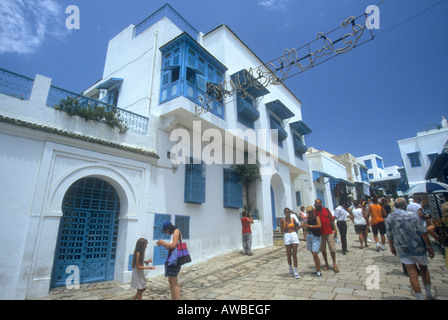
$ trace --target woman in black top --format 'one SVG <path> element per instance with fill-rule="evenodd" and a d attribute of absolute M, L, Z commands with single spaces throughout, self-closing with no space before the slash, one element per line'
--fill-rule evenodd
<path fill-rule="evenodd" d="M 320 247 L 321 239 L 321 235 L 320 231 L 321 227 L 321 221 L 319 216 L 315 215 L 314 207 L 309 205 L 306 209 L 308 216 L 306 223 L 304 225 L 307 229 L 308 233 L 307 234 L 307 249 L 312 253 L 316 269 L 315 273 L 319 278 L 322 276 L 321 269 L 321 264 L 318 255 Z"/>

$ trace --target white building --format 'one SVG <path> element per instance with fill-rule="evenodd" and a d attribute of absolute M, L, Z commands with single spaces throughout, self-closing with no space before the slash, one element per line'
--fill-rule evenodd
<path fill-rule="evenodd" d="M 405 190 L 403 190 L 405 184 L 403 180 L 404 179 L 400 173 L 400 167 L 394 166 L 385 167 L 382 157 L 375 154 L 372 154 L 356 158 L 367 167 L 367 171 L 369 182 L 372 187 L 382 191 L 383 195 L 402 195 Z"/>
<path fill-rule="evenodd" d="M 313 182 L 309 187 L 314 198 L 310 204 L 314 204 L 314 199 L 321 199 L 323 206 L 324 206 L 332 210 L 339 206 L 339 201 L 342 199 L 346 199 L 350 196 L 353 197 L 353 188 L 355 187 L 355 183 L 347 181 L 347 169 L 345 165 L 332 158 L 335 156 L 325 151 L 320 151 L 310 147 L 306 155 L 309 166 L 309 174 L 312 178 Z"/>
<path fill-rule="evenodd" d="M 331 157 L 346 167 L 347 177 L 347 181 L 355 184 L 355 188 L 349 189 L 351 192 L 352 199 L 358 200 L 362 200 L 371 195 L 370 190 L 370 184 L 368 176 L 368 172 L 367 168 L 362 161 L 360 161 L 355 157 L 349 153 L 348 153 Z"/>
<path fill-rule="evenodd" d="M 374 154 L 358 157 L 356 158 L 367 167 L 368 171 L 368 176 L 369 180 L 374 179 L 379 179 L 384 177 L 388 175 L 386 174 L 384 166 L 383 159 L 383 158 L 379 156 Z"/>
<path fill-rule="evenodd" d="M 420 132 L 419 131 L 415 137 L 404 139 L 397 141 L 410 187 L 416 184 L 426 181 L 425 176 L 433 161 L 443 150 L 445 144 L 448 139 L 448 128 L 441 126 L 439 127 L 441 128 Z"/>
<path fill-rule="evenodd" d="M 247 201 L 259 210 L 259 218 L 253 226 L 253 248 L 272 245 L 276 219 L 283 216 L 283 207 L 297 207 L 296 191 L 309 192 L 307 185 L 295 186 L 295 179 L 308 173 L 304 136 L 312 131 L 302 122 L 301 101 L 283 85 L 264 86 L 249 77 L 247 70 L 264 64 L 229 27 L 222 25 L 205 34 L 198 32 L 167 4 L 136 26 L 130 25 L 109 42 L 102 79 L 86 90 L 82 96 L 54 87 L 49 79 L 38 75 L 33 80 L 1 69 L 0 102 L 0 145 L 4 151 L 0 157 L 0 176 L 2 183 L 1 204 L 0 249 L 2 286 L 0 299 L 38 298 L 47 295 L 51 287 L 66 286 L 72 279 L 85 283 L 113 280 L 129 283 L 131 274 L 130 263 L 137 239 L 145 236 L 149 241 L 146 257 L 152 257 L 156 266 L 163 264 L 167 252 L 153 245 L 161 236 L 161 225 L 168 220 L 180 227 L 195 264 L 216 255 L 241 248 L 241 232 L 240 213 Z M 257 151 L 261 165 L 262 179 L 251 184 L 249 199 L 230 166 L 240 150 L 252 155 Z M 81 104 L 84 110 L 92 110 L 93 106 L 110 107 L 96 99 L 117 105 L 120 114 L 91 114 L 84 115 L 95 119 L 90 121 L 53 109 L 57 105 L 70 108 L 70 104 Z M 244 84 L 244 91 L 240 90 L 232 96 L 220 96 L 219 84 L 230 82 Z M 112 117 L 123 121 L 128 128 L 126 132 L 97 121 Z M 209 99 L 209 112 L 198 115 L 201 96 Z M 266 129 L 276 129 L 279 134 L 262 136 Z M 162 265 L 147 276 L 163 273 Z"/>

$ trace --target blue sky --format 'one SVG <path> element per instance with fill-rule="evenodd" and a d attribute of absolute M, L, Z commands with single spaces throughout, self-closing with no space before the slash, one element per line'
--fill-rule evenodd
<path fill-rule="evenodd" d="M 374 153 L 383 157 L 386 166 L 402 165 L 397 140 L 411 137 L 440 123 L 442 115 L 448 117 L 448 28 L 446 24 L 448 13 L 448 1 L 434 0 L 385 0 L 380 6 L 380 29 L 374 31 L 375 39 L 308 71 L 286 80 L 285 84 L 301 100 L 303 120 L 314 132 L 307 137 L 307 146 L 337 154 L 349 153 L 358 156 Z M 265 62 L 280 57 L 284 50 L 301 46 L 315 39 L 317 32 L 327 32 L 339 26 L 344 19 L 364 13 L 368 5 L 376 5 L 382 0 L 162 0 L 0 0 L 0 67 L 34 78 L 37 73 L 51 78 L 54 85 L 75 92 L 81 92 L 101 78 L 109 39 L 131 24 L 136 25 L 167 2 L 199 31 L 206 33 L 221 24 L 226 24 Z M 80 30 L 68 30 L 64 24 L 68 16 L 65 12 L 68 5 L 78 5 L 80 12 Z M 417 17 L 394 28 L 398 24 L 419 14 Z M 432 9 L 422 12 L 434 5 Z"/>

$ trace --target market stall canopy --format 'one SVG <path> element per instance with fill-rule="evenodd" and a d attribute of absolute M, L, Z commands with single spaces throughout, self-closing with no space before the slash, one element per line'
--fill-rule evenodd
<path fill-rule="evenodd" d="M 441 193 L 448 192 L 448 184 L 443 183 L 439 182 L 423 182 L 425 183 L 421 183 L 417 184 L 409 189 L 405 194 L 407 195 L 411 195 L 421 193 Z"/>

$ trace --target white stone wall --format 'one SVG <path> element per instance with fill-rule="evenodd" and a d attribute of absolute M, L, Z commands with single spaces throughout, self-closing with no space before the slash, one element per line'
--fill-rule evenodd
<path fill-rule="evenodd" d="M 410 187 L 418 183 L 425 182 L 425 176 L 431 164 L 428 154 L 436 153 L 440 154 L 444 145 L 448 139 L 448 129 L 444 128 L 440 129 L 435 129 L 418 133 L 416 137 L 409 138 L 397 141 L 398 144 Z M 420 158 L 421 166 L 412 168 L 407 154 L 420 151 Z"/>
<path fill-rule="evenodd" d="M 2 190 L 0 194 L 2 222 L 0 226 L 0 259 L 5 262 L 0 266 L 1 299 L 18 299 L 43 297 L 48 294 L 59 225 L 62 215 L 62 200 L 69 187 L 76 181 L 85 177 L 97 177 L 111 183 L 118 193 L 121 202 L 116 262 L 114 276 L 116 281 L 129 282 L 131 273 L 128 269 L 129 255 L 133 253 L 136 240 L 141 237 L 149 239 L 147 257 L 151 257 L 154 247 L 153 230 L 155 214 L 170 214 L 173 222 L 175 215 L 190 216 L 190 239 L 186 240 L 193 258 L 193 264 L 223 253 L 241 248 L 241 233 L 240 210 L 223 208 L 223 170 L 228 164 L 211 164 L 206 167 L 206 202 L 200 205 L 184 203 L 185 164 L 174 165 L 167 155 L 176 142 L 169 138 L 173 130 L 188 123 L 182 115 L 192 116 L 192 104 L 182 97 L 159 106 L 161 54 L 158 48 L 182 32 L 165 17 L 134 39 L 132 26 L 128 27 L 110 41 L 102 79 L 124 78 L 118 101 L 118 107 L 149 117 L 149 130 L 145 136 L 128 131 L 123 135 L 105 125 L 68 116 L 45 106 L 51 80 L 37 75 L 30 101 L 24 101 L 0 95 L 0 114 L 132 147 L 153 150 L 160 155 L 160 159 L 73 138 L 0 122 L 0 148 L 7 151 L 0 155 Z M 274 217 L 283 217 L 283 210 L 286 206 L 296 211 L 295 190 L 295 178 L 309 173 L 306 156 L 303 161 L 294 156 L 292 133 L 287 125 L 288 137 L 279 153 L 279 161 L 275 162 L 274 171 L 263 175 L 262 180 L 252 186 L 251 195 L 256 194 L 256 204 L 261 217 L 252 227 L 254 248 L 273 245 L 273 229 L 272 222 Z M 203 45 L 229 69 L 226 77 L 242 69 L 257 66 L 261 63 L 228 29 L 224 28 L 203 38 Z M 296 114 L 290 122 L 301 120 L 301 102 L 283 86 L 269 86 L 270 93 L 259 104 L 260 118 L 254 129 L 270 129 L 265 103 L 279 99 Z M 209 113 L 202 117 L 203 129 L 214 128 L 223 134 L 226 129 L 248 129 L 236 121 L 236 101 L 230 101 L 226 106 L 225 120 L 221 120 Z M 271 213 L 270 186 L 275 189 L 276 213 Z M 164 273 L 162 265 L 147 276 Z M 94 95 L 96 84 L 86 91 L 87 95 Z M 264 151 L 274 151 L 272 145 L 267 143 Z M 187 131 L 193 136 L 192 128 L 187 126 Z M 201 149 L 208 143 L 202 140 Z M 301 185 L 306 193 L 309 187 Z"/>

